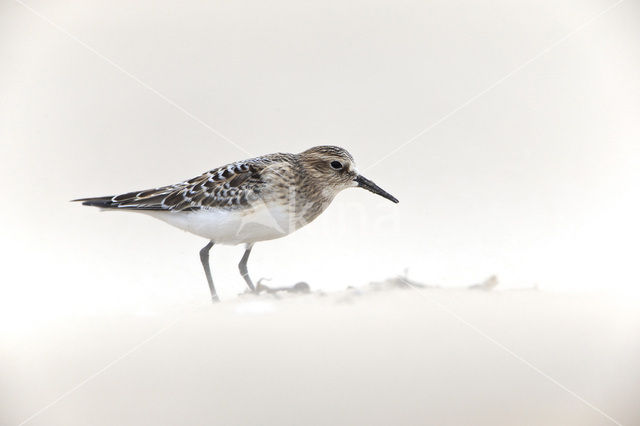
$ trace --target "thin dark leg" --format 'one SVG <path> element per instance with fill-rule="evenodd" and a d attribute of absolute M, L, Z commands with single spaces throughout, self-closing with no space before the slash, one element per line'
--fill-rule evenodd
<path fill-rule="evenodd" d="M 215 243 L 211 240 L 207 245 L 200 250 L 200 257 L 206 276 L 209 287 L 211 293 L 211 297 L 213 302 L 217 302 L 219 300 L 216 292 L 214 286 L 213 282 L 210 268 L 209 263 L 209 252 Z"/>
<path fill-rule="evenodd" d="M 251 291 L 255 292 L 256 289 L 248 273 L 247 264 L 248 259 L 252 249 L 253 244 L 248 244 L 246 248 L 245 252 L 238 266 L 240 273 L 244 279 Z"/>

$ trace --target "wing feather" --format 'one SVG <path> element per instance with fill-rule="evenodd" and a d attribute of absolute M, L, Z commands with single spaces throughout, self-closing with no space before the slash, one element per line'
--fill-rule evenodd
<path fill-rule="evenodd" d="M 240 208 L 257 199 L 265 183 L 262 174 L 263 170 L 271 161 L 265 157 L 234 163 L 211 170 L 186 181 L 176 184 L 157 188 L 131 192 L 119 195 L 78 199 L 72 201 L 78 201 L 85 205 L 117 209 L 187 211 L 211 208 Z"/>

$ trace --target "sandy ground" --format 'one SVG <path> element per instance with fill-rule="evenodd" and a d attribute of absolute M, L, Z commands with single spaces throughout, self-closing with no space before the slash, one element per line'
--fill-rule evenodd
<path fill-rule="evenodd" d="M 538 291 L 486 291 L 396 288 L 388 285 L 328 294 L 246 296 L 214 306 L 206 303 L 148 312 L 59 318 L 31 327 L 4 327 L 1 351 L 0 425 L 392 425 L 575 425 L 640 424 L 637 396 L 640 392 L 640 316 L 636 302 L 592 295 L 551 294 Z"/>

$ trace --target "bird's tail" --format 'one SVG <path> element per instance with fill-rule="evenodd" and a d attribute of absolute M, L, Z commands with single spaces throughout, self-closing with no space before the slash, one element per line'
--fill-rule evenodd
<path fill-rule="evenodd" d="M 163 202 L 173 192 L 182 188 L 165 187 L 149 190 L 132 192 L 118 195 L 86 198 L 72 200 L 72 202 L 80 202 L 84 205 L 97 207 L 105 209 L 151 210 L 167 210 L 171 208 Z"/>
<path fill-rule="evenodd" d="M 82 202 L 82 205 L 98 207 L 103 208 L 118 208 L 118 203 L 114 201 L 114 197 L 112 194 L 111 196 L 95 197 L 87 198 L 83 198 L 71 200 L 73 202 Z"/>

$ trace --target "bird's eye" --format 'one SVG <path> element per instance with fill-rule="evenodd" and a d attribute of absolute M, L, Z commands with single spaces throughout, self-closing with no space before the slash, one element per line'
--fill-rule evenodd
<path fill-rule="evenodd" d="M 343 165 L 341 162 L 337 161 L 332 161 L 330 164 L 330 165 L 332 168 L 337 170 L 342 169 Z"/>

